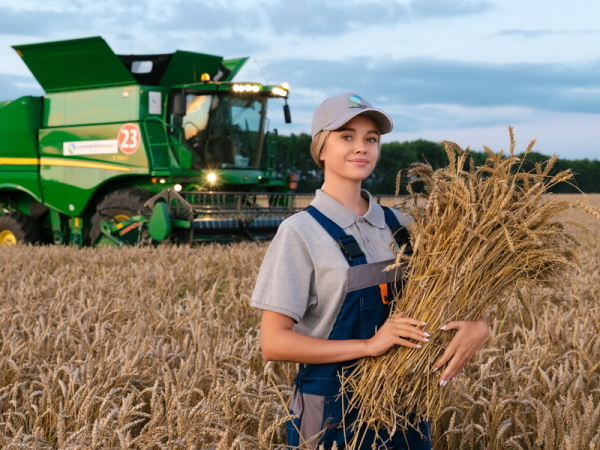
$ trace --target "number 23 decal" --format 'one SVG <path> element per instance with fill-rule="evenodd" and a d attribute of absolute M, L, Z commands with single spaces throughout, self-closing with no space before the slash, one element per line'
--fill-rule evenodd
<path fill-rule="evenodd" d="M 136 152 L 139 147 L 140 143 L 140 132 L 139 128 L 136 124 L 128 123 L 121 126 L 118 135 L 118 146 L 121 151 L 126 154 L 132 154 Z"/>

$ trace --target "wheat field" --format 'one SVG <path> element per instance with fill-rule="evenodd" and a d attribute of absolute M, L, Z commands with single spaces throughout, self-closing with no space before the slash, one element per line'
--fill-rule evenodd
<path fill-rule="evenodd" d="M 68 247 L 7 247 L 0 249 L 0 448 L 11 449 L 285 449 L 285 423 L 295 366 L 287 363 L 263 363 L 258 342 L 260 314 L 248 306 L 258 268 L 268 244 L 243 243 L 229 246 L 77 249 Z M 571 228 L 581 243 L 578 252 L 584 269 L 553 289 L 532 291 L 529 312 L 515 307 L 492 322 L 493 335 L 460 377 L 444 388 L 452 390 L 440 421 L 434 423 L 434 449 L 600 449 L 600 226 L 585 216 L 571 211 L 560 218 L 565 221 L 582 221 L 593 229 L 588 231 Z M 593 206 L 600 206 L 600 195 L 589 196 Z M 560 196 L 572 200 L 581 196 Z"/>

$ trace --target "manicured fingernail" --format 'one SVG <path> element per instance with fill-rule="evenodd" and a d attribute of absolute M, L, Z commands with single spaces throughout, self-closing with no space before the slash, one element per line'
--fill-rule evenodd
<path fill-rule="evenodd" d="M 443 325 L 443 326 L 439 328 L 442 330 L 446 330 L 447 326 L 448 325 Z"/>
<path fill-rule="evenodd" d="M 416 347 L 417 348 L 422 348 L 422 346 L 417 344 Z"/>
<path fill-rule="evenodd" d="M 439 385 L 443 387 L 446 386 L 447 382 L 446 380 L 440 380 Z"/>
<path fill-rule="evenodd" d="M 424 332 L 424 334 L 426 337 L 430 337 L 430 334 L 426 332 Z"/>
<path fill-rule="evenodd" d="M 421 325 L 424 326 L 428 324 L 426 322 L 422 322 Z"/>
<path fill-rule="evenodd" d="M 432 371 L 432 373 L 436 372 L 438 369 L 438 367 L 434 367 Z"/>
<path fill-rule="evenodd" d="M 421 339 L 425 342 L 429 342 L 429 339 L 425 338 Z"/>

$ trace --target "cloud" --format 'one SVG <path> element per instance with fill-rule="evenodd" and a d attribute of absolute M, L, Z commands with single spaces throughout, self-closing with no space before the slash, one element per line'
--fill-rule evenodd
<path fill-rule="evenodd" d="M 518 152 L 523 151 L 531 140 L 536 140 L 534 151 L 549 155 L 558 155 L 562 158 L 571 159 L 581 159 L 586 158 L 597 159 L 600 154 L 600 129 L 597 125 L 600 121 L 600 114 L 579 114 L 533 111 L 527 112 L 523 110 L 518 122 L 499 122 L 486 126 L 464 126 L 456 127 L 452 124 L 442 127 L 434 125 L 409 132 L 394 132 L 384 140 L 388 142 L 394 140 L 403 141 L 419 139 L 425 139 L 436 142 L 447 140 L 455 142 L 464 148 L 469 147 L 474 150 L 481 151 L 485 145 L 497 151 L 501 149 L 508 149 L 509 143 L 507 125 L 515 125 L 514 129 Z"/>
<path fill-rule="evenodd" d="M 52 27 L 51 23 L 56 23 L 59 18 L 59 13 L 45 12 L 43 17 L 39 12 L 31 11 L 15 11 L 5 7 L 0 9 L 0 34 L 9 35 L 21 35 L 42 36 Z"/>
<path fill-rule="evenodd" d="M 396 2 L 376 3 L 363 1 L 359 2 L 347 3 L 341 9 L 339 3 L 311 0 L 296 0 L 292 2 L 279 2 L 266 12 L 269 25 L 277 34 L 298 34 L 313 37 L 317 35 L 337 35 L 354 30 L 361 31 L 365 29 L 384 24 L 409 21 L 410 17 L 410 7 Z"/>
<path fill-rule="evenodd" d="M 493 8 L 493 3 L 489 1 L 467 1 L 455 0 L 451 1 L 443 0 L 414 0 L 410 2 L 411 13 L 416 17 L 421 18 L 454 17 L 478 14 L 485 12 Z"/>
<path fill-rule="evenodd" d="M 492 36 L 501 36 L 499 37 L 511 36 L 520 37 L 528 39 L 544 37 L 548 35 L 557 34 L 558 32 L 551 30 L 522 30 L 514 29 L 512 30 L 504 30 L 493 34 Z"/>
<path fill-rule="evenodd" d="M 390 104 L 411 105 L 443 104 L 470 107 L 500 107 L 513 106 L 553 111 L 595 113 L 600 112 L 600 59 L 580 64 L 526 63 L 496 64 L 442 60 L 422 58 L 408 58 L 396 60 L 379 60 L 362 57 L 349 61 L 291 60 L 278 62 L 274 67 L 267 67 L 270 79 L 286 79 L 292 84 L 319 88 L 327 95 L 348 91 L 368 92 L 370 97 Z M 278 76 L 270 75 L 276 69 Z"/>
<path fill-rule="evenodd" d="M 33 42 L 68 39 L 101 34 L 106 35 L 134 31 L 138 29 L 149 31 L 146 27 L 153 24 L 155 19 L 148 11 L 150 7 L 146 0 L 135 2 L 124 3 L 113 0 L 101 2 L 89 2 L 83 3 L 79 0 L 74 0 L 63 4 L 50 1 L 38 1 L 34 0 L 26 2 L 22 8 L 17 4 L 9 6 L 0 6 L 0 35 L 21 36 L 31 36 Z"/>
<path fill-rule="evenodd" d="M 178 0 L 169 3 L 169 7 L 161 18 L 154 20 L 155 24 L 161 23 L 161 30 L 193 30 L 208 36 L 225 32 L 236 31 L 251 36 L 257 29 L 265 25 L 263 9 L 258 2 L 254 5 L 249 5 L 245 7 L 233 7 L 217 2 L 199 2 L 195 0 Z"/>
<path fill-rule="evenodd" d="M 145 1 L 123 4 L 113 0 L 101 2 L 88 2 L 83 4 L 78 0 L 63 4 L 45 0 L 26 2 L 24 8 L 16 4 L 9 6 L 0 6 L 0 35 L 43 36 L 49 41 L 48 37 L 54 36 L 73 38 L 107 32 L 114 32 L 110 25 L 115 25 L 115 31 L 136 28 L 137 24 L 145 25 L 147 13 L 145 9 Z"/>
<path fill-rule="evenodd" d="M 506 37 L 520 37 L 526 39 L 543 38 L 547 36 L 568 35 L 596 34 L 600 33 L 600 30 L 559 30 L 541 29 L 535 30 L 513 29 L 508 30 L 503 30 L 493 34 L 491 36 Z"/>
<path fill-rule="evenodd" d="M 568 132 L 569 126 L 576 122 L 575 118 L 588 117 L 582 124 L 600 123 L 600 59 L 579 64 L 526 64 L 494 64 L 415 58 L 384 60 L 369 58 L 357 58 L 351 61 L 295 60 L 279 61 L 263 68 L 269 79 L 290 81 L 291 87 L 290 105 L 295 123 L 290 126 L 283 123 L 275 106 L 271 106 L 272 125 L 285 134 L 309 131 L 314 108 L 326 97 L 345 92 L 356 92 L 390 114 L 395 124 L 394 133 L 388 139 L 399 140 L 423 138 L 433 140 L 447 139 L 454 140 L 457 133 L 461 136 L 457 141 L 464 145 L 488 144 L 500 147 L 505 142 L 507 125 L 514 125 L 518 129 L 533 130 L 531 123 L 536 123 L 538 134 L 529 133 L 521 138 L 546 137 L 541 148 L 548 153 L 560 153 L 578 147 L 582 154 L 599 146 L 590 146 L 591 139 L 583 137 L 592 133 L 583 131 L 580 137 Z M 547 138 L 559 134 L 549 131 L 554 126 L 566 135 L 560 141 L 562 148 Z M 561 118 L 570 118 L 567 124 L 543 127 L 544 119 L 560 124 Z M 568 137 L 574 141 L 572 147 L 564 147 Z M 478 140 L 469 140 L 469 136 L 476 136 Z M 310 88 L 310 95 L 306 95 L 305 88 Z"/>
<path fill-rule="evenodd" d="M 490 9 L 493 5 L 488 0 L 349 0 L 342 5 L 331 0 L 257 0 L 250 2 L 179 0 L 140 0 L 136 2 L 120 2 L 116 0 L 107 0 L 89 3 L 81 0 L 27 0 L 23 5 L 0 6 L 0 36 L 25 36 L 18 43 L 49 41 L 101 35 L 109 42 L 119 42 L 118 52 L 146 53 L 142 47 L 152 48 L 151 52 L 168 52 L 190 42 L 197 44 L 191 50 L 201 48 L 208 53 L 233 55 L 256 54 L 281 37 L 300 43 L 307 40 L 326 39 L 350 34 L 368 39 L 371 32 L 398 24 L 438 18 L 449 18 L 479 14 Z"/>
<path fill-rule="evenodd" d="M 270 27 L 278 33 L 289 34 L 297 33 L 308 36 L 323 35 L 336 35 L 380 26 L 440 17 L 453 17 L 480 13 L 490 8 L 492 3 L 485 1 L 438 0 L 413 0 L 407 3 L 403 3 L 395 1 L 349 1 L 341 8 L 339 2 L 317 0 L 296 0 L 292 2 L 278 2 L 271 7 L 265 9 Z"/>
<path fill-rule="evenodd" d="M 237 5 L 234 9 L 227 4 L 216 2 L 198 2 L 194 0 L 178 0 L 171 2 L 161 21 L 163 27 L 168 29 L 189 30 L 195 29 L 208 35 L 221 33 L 235 30 L 249 37 L 256 33 L 274 32 L 278 35 L 291 35 L 298 34 L 305 37 L 330 36 L 386 25 L 442 17 L 451 17 L 478 14 L 492 8 L 491 2 L 482 0 L 475 1 L 455 0 L 413 0 L 407 3 L 396 1 L 348 0 L 342 7 L 339 2 L 323 0 L 267 1 L 258 0 L 246 6 Z"/>
<path fill-rule="evenodd" d="M 0 73 L 0 101 L 13 100 L 21 96 L 30 95 L 39 96 L 43 95 L 44 92 L 34 78 L 8 74 L 4 74 Z"/>

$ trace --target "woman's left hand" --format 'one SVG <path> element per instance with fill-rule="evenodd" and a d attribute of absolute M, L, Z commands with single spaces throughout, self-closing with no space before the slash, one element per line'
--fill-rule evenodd
<path fill-rule="evenodd" d="M 444 386 L 461 372 L 463 368 L 471 359 L 487 339 L 490 333 L 486 318 L 483 318 L 477 321 L 453 321 L 440 328 L 445 331 L 454 329 L 457 330 L 456 334 L 449 344 L 444 353 L 434 366 L 433 371 L 437 370 L 447 363 L 449 364 L 441 374 L 439 384 Z"/>

